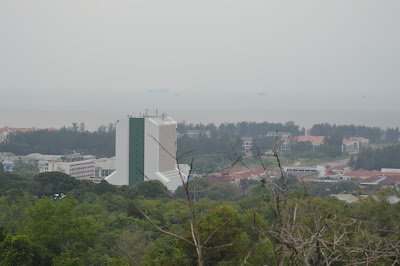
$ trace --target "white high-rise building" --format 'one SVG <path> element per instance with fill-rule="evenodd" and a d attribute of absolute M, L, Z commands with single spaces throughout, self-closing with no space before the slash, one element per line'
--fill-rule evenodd
<path fill-rule="evenodd" d="M 116 171 L 105 179 L 111 184 L 118 185 L 133 185 L 143 181 L 154 180 L 159 180 L 170 190 L 175 190 L 178 186 L 182 185 L 181 176 L 187 178 L 183 172 L 179 172 L 175 158 L 177 150 L 176 143 L 177 135 L 176 130 L 177 122 L 163 114 L 162 116 L 129 117 L 119 120 L 116 125 Z"/>

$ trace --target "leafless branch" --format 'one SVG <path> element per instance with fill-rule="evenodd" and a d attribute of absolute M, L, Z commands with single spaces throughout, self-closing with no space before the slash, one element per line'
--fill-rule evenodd
<path fill-rule="evenodd" d="M 139 210 L 140 212 L 156 229 L 165 234 L 181 240 L 191 245 L 195 245 L 194 243 L 188 240 L 183 237 L 168 231 L 163 229 L 156 224 L 152 219 L 141 210 Z"/>

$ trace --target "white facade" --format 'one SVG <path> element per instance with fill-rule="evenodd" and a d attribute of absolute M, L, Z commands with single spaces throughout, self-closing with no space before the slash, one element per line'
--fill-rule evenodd
<path fill-rule="evenodd" d="M 159 132 L 159 125 L 151 120 L 149 119 L 145 119 L 145 129 L 144 144 L 145 148 L 144 155 L 144 167 L 145 179 L 160 179 L 156 178 L 156 174 L 159 170 L 160 159 L 159 152 L 160 144 L 156 141 L 160 141 Z M 162 182 L 168 182 L 168 180 L 159 180 Z"/>
<path fill-rule="evenodd" d="M 95 173 L 95 157 L 93 156 L 67 155 L 69 156 L 52 156 L 48 158 L 52 160 L 38 160 L 39 173 L 58 171 L 69 175 L 77 179 L 82 180 L 89 180 L 95 182 L 100 182 L 101 179 L 96 178 Z"/>
<path fill-rule="evenodd" d="M 286 153 L 290 152 L 291 146 L 291 141 L 289 136 L 287 135 L 282 135 L 282 136 L 279 141 L 279 146 L 280 152 L 285 153 Z"/>
<path fill-rule="evenodd" d="M 297 177 L 324 177 L 326 174 L 326 170 L 324 166 L 318 166 L 316 167 L 284 167 L 284 172 L 285 172 L 290 175 L 293 175 Z"/>
<path fill-rule="evenodd" d="M 96 175 L 95 173 L 96 178 L 104 178 L 108 176 L 114 172 L 116 168 L 115 163 L 115 157 L 111 157 L 113 158 L 104 158 L 96 159 L 95 162 L 95 167 Z"/>
<path fill-rule="evenodd" d="M 253 146 L 253 138 L 251 137 L 242 137 L 241 139 L 243 143 L 243 149 L 244 153 L 249 154 L 253 153 L 252 152 Z"/>
<path fill-rule="evenodd" d="M 6 141 L 7 139 L 7 137 L 9 133 L 6 131 L 2 132 L 0 132 L 0 143 L 2 143 Z"/>
<path fill-rule="evenodd" d="M 114 185 L 132 185 L 138 182 L 152 180 L 158 180 L 164 184 L 169 190 L 175 190 L 178 186 L 182 185 L 181 175 L 186 177 L 183 171 L 179 172 L 176 163 L 176 142 L 177 134 L 176 129 L 177 123 L 169 117 L 164 116 L 160 117 L 156 116 L 146 116 L 137 118 L 127 117 L 118 121 L 116 125 L 116 171 L 106 178 L 108 182 Z"/>
<path fill-rule="evenodd" d="M 176 164 L 176 154 L 177 150 L 176 143 L 177 136 L 176 135 L 176 129 L 177 123 L 170 118 L 152 117 L 145 119 L 145 173 L 148 178 L 152 180 L 159 180 L 170 190 L 174 190 L 182 184 L 181 176 L 186 178 L 186 172 L 182 168 L 180 173 Z"/>
<path fill-rule="evenodd" d="M 208 138 L 211 138 L 211 131 L 209 130 L 188 130 L 185 135 L 191 138 L 195 138 L 196 139 L 200 137 L 200 136 L 204 136 Z"/>
<path fill-rule="evenodd" d="M 129 117 L 117 121 L 116 126 L 116 162 L 115 160 L 116 170 L 110 175 L 105 180 L 114 185 L 129 185 Z"/>
<path fill-rule="evenodd" d="M 381 171 L 383 173 L 400 173 L 400 169 L 390 168 L 382 168 Z"/>
<path fill-rule="evenodd" d="M 0 164 L 1 162 L 3 166 L 3 170 L 7 172 L 12 172 L 14 167 L 14 162 L 10 160 L 7 159 L 2 161 L 0 159 Z"/>
<path fill-rule="evenodd" d="M 361 149 L 361 148 L 369 145 L 369 140 L 365 138 L 359 137 L 353 137 L 349 139 L 344 138 L 346 139 L 343 140 L 342 148 L 342 152 L 346 152 L 350 154 L 358 154 Z"/>

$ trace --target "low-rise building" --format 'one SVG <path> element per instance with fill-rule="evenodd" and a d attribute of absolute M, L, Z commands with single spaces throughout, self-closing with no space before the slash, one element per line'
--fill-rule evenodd
<path fill-rule="evenodd" d="M 232 169 L 226 172 L 214 173 L 209 176 L 208 177 L 208 181 L 212 183 L 230 183 L 239 184 L 241 180 L 248 180 L 252 179 L 259 180 L 262 178 L 264 178 L 266 174 L 264 169 L 259 167 L 260 168 L 246 169 Z"/>
<path fill-rule="evenodd" d="M 7 159 L 1 162 L 3 166 L 3 170 L 7 172 L 12 172 L 14 167 L 14 165 L 13 161 Z"/>
<path fill-rule="evenodd" d="M 209 130 L 188 130 L 185 135 L 191 138 L 198 138 L 202 136 L 204 136 L 208 138 L 211 138 L 211 131 Z"/>
<path fill-rule="evenodd" d="M 381 171 L 383 173 L 400 173 L 400 169 L 390 168 L 382 168 Z"/>
<path fill-rule="evenodd" d="M 325 142 L 325 136 L 299 136 L 295 138 L 297 142 L 309 142 L 311 143 L 313 147 L 318 147 L 324 144 Z"/>
<path fill-rule="evenodd" d="M 385 168 L 380 171 L 376 170 L 369 171 L 367 170 L 363 170 L 347 171 L 343 173 L 343 177 L 347 177 L 353 180 L 358 180 L 359 184 L 363 187 L 371 187 L 369 188 L 377 187 L 381 188 L 390 187 L 388 188 L 398 187 L 400 184 L 400 173 L 399 169 L 389 169 Z"/>
<path fill-rule="evenodd" d="M 342 150 L 343 153 L 356 154 L 361 150 L 361 148 L 369 145 L 369 140 L 365 138 L 361 137 L 352 137 L 348 139 L 346 138 L 343 139 Z"/>
<path fill-rule="evenodd" d="M 271 131 L 267 133 L 266 136 L 269 137 L 290 137 L 292 136 L 291 133 L 287 132 L 275 132 Z"/>
<path fill-rule="evenodd" d="M 51 172 L 55 171 L 62 172 L 71 176 L 79 180 L 89 180 L 95 182 L 100 182 L 103 178 L 96 178 L 95 169 L 95 157 L 90 155 L 71 154 L 73 155 L 59 156 L 53 156 L 49 158 L 51 160 L 41 160 L 39 159 L 38 163 L 39 173 L 47 172 Z"/>
<path fill-rule="evenodd" d="M 243 143 L 242 145 L 244 153 L 249 154 L 253 153 L 252 152 L 253 146 L 253 137 L 241 137 L 242 143 Z"/>
<path fill-rule="evenodd" d="M 288 175 L 292 175 L 293 176 L 303 178 L 301 177 L 314 178 L 322 177 L 326 176 L 326 168 L 323 166 L 318 166 L 314 167 L 285 167 L 283 168 L 284 172 Z"/>
<path fill-rule="evenodd" d="M 39 129 L 35 128 L 18 128 L 2 127 L 4 128 L 0 128 L 0 143 L 5 142 L 8 138 L 9 135 L 15 133 L 24 133 L 37 130 Z"/>
<path fill-rule="evenodd" d="M 355 170 L 343 171 L 341 174 L 345 177 L 349 177 L 350 179 L 354 179 L 365 180 L 372 177 L 381 176 L 382 174 L 382 172 L 377 170 L 364 170 L 360 169 L 362 170 Z"/>
<path fill-rule="evenodd" d="M 6 141 L 8 136 L 9 132 L 5 131 L 1 131 L 0 129 L 0 143 L 2 143 Z"/>
<path fill-rule="evenodd" d="M 18 128 L 2 127 L 4 128 L 0 128 L 0 143 L 5 142 L 11 134 L 31 132 L 41 130 L 43 129 L 33 127 L 31 128 Z M 50 131 L 54 131 L 57 129 L 51 128 L 47 128 L 45 130 Z"/>
<path fill-rule="evenodd" d="M 95 162 L 95 174 L 96 178 L 104 178 L 108 176 L 113 173 L 116 169 L 115 164 L 115 157 L 111 157 L 113 158 L 104 158 L 96 159 Z"/>
<path fill-rule="evenodd" d="M 286 135 L 284 135 L 280 138 L 279 143 L 279 149 L 281 153 L 289 153 L 291 149 L 291 141 L 290 136 Z"/>

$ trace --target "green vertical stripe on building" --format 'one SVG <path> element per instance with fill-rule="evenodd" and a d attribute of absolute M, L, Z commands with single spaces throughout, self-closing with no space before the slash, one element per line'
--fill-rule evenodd
<path fill-rule="evenodd" d="M 144 180 L 144 118 L 130 118 L 129 121 L 129 185 L 133 185 Z"/>

